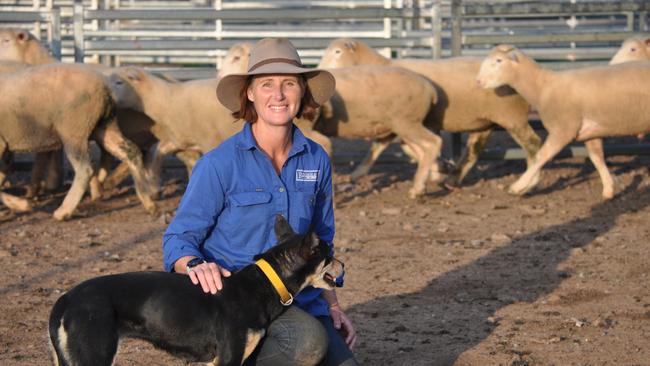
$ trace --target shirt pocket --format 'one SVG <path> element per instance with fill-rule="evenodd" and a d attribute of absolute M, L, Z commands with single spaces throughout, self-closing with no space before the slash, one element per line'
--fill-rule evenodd
<path fill-rule="evenodd" d="M 231 207 L 227 212 L 227 216 L 224 221 L 223 231 L 228 234 L 234 244 L 244 247 L 249 251 L 256 254 L 262 250 L 268 238 L 268 229 L 274 223 L 272 205 L 272 194 L 269 192 L 243 192 L 230 195 L 227 199 Z"/>
<path fill-rule="evenodd" d="M 265 204 L 270 202 L 272 197 L 271 193 L 267 192 L 242 192 L 230 196 L 230 199 L 234 207 L 248 207 L 252 206 Z"/>

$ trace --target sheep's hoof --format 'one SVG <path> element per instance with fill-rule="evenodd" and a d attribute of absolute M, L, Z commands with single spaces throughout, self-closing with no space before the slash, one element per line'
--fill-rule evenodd
<path fill-rule="evenodd" d="M 460 186 L 460 182 L 457 176 L 453 175 L 450 175 L 445 179 L 439 183 L 440 187 L 447 190 L 454 190 L 459 188 Z"/>
<path fill-rule="evenodd" d="M 67 211 L 63 209 L 57 209 L 53 214 L 53 218 L 58 221 L 64 221 L 70 218 L 72 213 Z"/>
<path fill-rule="evenodd" d="M 424 191 L 423 189 L 419 189 L 411 188 L 408 192 L 408 197 L 411 199 L 415 199 L 420 196 L 424 195 Z"/>
<path fill-rule="evenodd" d="M 149 215 L 153 217 L 157 217 L 158 215 L 158 209 L 156 205 L 152 203 L 153 204 L 145 204 L 145 209 L 149 214 Z"/>
<path fill-rule="evenodd" d="M 603 201 L 607 201 L 613 199 L 614 195 L 614 192 L 612 191 L 610 192 L 604 192 L 602 193 L 602 197 Z"/>
<path fill-rule="evenodd" d="M 18 212 L 28 212 L 32 211 L 32 207 L 29 201 L 23 198 L 13 196 L 8 194 L 0 193 L 0 197 L 3 204 L 13 211 Z"/>
<path fill-rule="evenodd" d="M 510 186 L 508 190 L 509 195 L 522 196 L 529 190 L 527 189 L 514 188 L 513 186 L 512 186 Z"/>

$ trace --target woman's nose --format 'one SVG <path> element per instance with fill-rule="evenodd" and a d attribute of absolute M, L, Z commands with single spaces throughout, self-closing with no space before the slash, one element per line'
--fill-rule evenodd
<path fill-rule="evenodd" d="M 284 99 L 284 94 L 282 86 L 275 86 L 273 89 L 273 96 L 276 100 L 280 100 Z"/>

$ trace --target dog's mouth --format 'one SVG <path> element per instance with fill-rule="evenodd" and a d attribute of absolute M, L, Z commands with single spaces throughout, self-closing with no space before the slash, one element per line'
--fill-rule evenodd
<path fill-rule="evenodd" d="M 332 288 L 336 287 L 336 283 L 335 278 L 332 274 L 328 273 L 326 273 L 323 275 L 323 279 L 327 285 L 331 286 Z"/>

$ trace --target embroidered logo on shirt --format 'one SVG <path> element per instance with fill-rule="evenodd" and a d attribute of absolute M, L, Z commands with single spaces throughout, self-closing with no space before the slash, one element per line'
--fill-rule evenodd
<path fill-rule="evenodd" d="M 296 181 L 310 181 L 314 182 L 318 180 L 319 170 L 307 170 L 297 169 L 296 172 Z"/>

